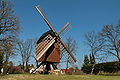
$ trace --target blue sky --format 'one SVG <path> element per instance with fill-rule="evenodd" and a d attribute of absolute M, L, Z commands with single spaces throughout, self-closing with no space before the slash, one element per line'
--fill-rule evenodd
<path fill-rule="evenodd" d="M 43 11 L 46 15 L 48 19 L 57 32 L 68 22 L 70 22 L 70 24 L 72 27 L 72 29 L 68 32 L 67 32 L 63 38 L 64 41 L 65 39 L 65 38 L 70 36 L 71 37 L 75 40 L 76 40 L 78 48 L 77 47 L 76 57 L 78 61 L 77 64 L 82 64 L 84 55 L 87 54 L 88 54 L 88 52 L 87 48 L 84 43 L 84 38 L 83 36 L 86 32 L 94 30 L 97 31 L 101 30 L 102 26 L 106 24 L 113 24 L 113 25 L 117 24 L 117 23 L 120 18 L 120 0 L 10 0 L 12 1 L 14 5 L 14 9 L 16 13 L 20 20 L 20 24 L 22 28 L 23 28 L 21 33 L 20 34 L 20 38 L 25 40 L 29 38 L 38 38 L 45 32 L 49 30 L 48 26 L 46 24 L 39 13 L 37 11 L 35 8 L 35 5 L 40 5 Z"/>

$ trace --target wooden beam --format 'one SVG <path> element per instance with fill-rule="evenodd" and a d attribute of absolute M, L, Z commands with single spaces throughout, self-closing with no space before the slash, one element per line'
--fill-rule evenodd
<path fill-rule="evenodd" d="M 52 26 L 48 20 L 45 16 L 45 14 L 43 14 L 43 13 L 39 6 L 35 6 L 36 9 L 41 15 L 49 27 L 54 33 L 55 31 L 55 30 Z"/>
<path fill-rule="evenodd" d="M 65 25 L 64 26 L 58 33 L 59 36 L 61 33 L 70 23 L 69 22 Z"/>
<path fill-rule="evenodd" d="M 69 27 L 65 30 L 63 30 L 65 31 L 61 33 L 61 36 L 65 36 L 63 35 L 73 27 L 71 26 Z"/>

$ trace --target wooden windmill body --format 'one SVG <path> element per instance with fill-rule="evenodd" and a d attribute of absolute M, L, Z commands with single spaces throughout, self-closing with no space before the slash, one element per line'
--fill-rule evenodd
<path fill-rule="evenodd" d="M 37 42 L 36 55 L 37 55 L 36 58 L 38 62 L 48 62 L 59 63 L 60 61 L 60 50 L 58 44 L 57 46 L 57 42 L 55 38 L 54 40 L 55 35 L 53 34 L 51 30 L 43 34 Z M 43 50 L 44 52 L 41 51 Z M 41 54 L 43 53 L 43 55 Z"/>
<path fill-rule="evenodd" d="M 42 62 L 40 64 L 33 72 L 37 70 L 38 69 L 40 69 L 42 73 L 47 72 L 48 74 L 48 71 L 55 69 L 57 69 L 57 64 L 60 63 L 60 57 L 61 51 L 64 51 L 64 55 L 65 54 L 69 55 L 69 59 L 68 60 L 70 64 L 74 64 L 76 61 L 76 60 L 72 54 L 66 46 L 64 42 L 63 42 L 59 36 L 59 33 L 60 35 L 63 30 L 64 32 L 64 29 L 70 24 L 68 23 L 57 33 L 51 25 L 45 16 L 42 12 L 39 6 L 34 7 L 37 9 L 37 10 L 41 15 L 47 24 L 50 29 L 50 30 L 44 33 L 39 39 L 36 44 L 36 59 L 38 62 Z"/>

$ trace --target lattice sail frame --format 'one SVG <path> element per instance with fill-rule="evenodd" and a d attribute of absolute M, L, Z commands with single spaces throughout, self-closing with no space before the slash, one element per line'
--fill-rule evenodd
<path fill-rule="evenodd" d="M 55 40 L 56 37 L 52 38 L 53 37 L 49 34 L 43 39 L 42 40 L 36 47 L 36 59 L 39 60 L 50 47 L 50 46 L 54 44 Z"/>

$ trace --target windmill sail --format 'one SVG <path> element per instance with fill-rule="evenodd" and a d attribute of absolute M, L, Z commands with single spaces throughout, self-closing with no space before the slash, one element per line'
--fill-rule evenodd
<path fill-rule="evenodd" d="M 66 56 L 67 59 L 69 57 L 68 61 L 70 64 L 74 64 L 76 61 L 75 57 L 73 55 L 66 46 L 67 45 L 63 42 L 64 41 L 60 39 L 60 44 L 59 42 L 60 50 L 63 51 L 64 49 L 64 54 L 63 52 L 64 56 Z M 67 58 L 67 56 L 68 56 L 68 57 Z"/>
<path fill-rule="evenodd" d="M 72 57 L 71 57 L 70 53 L 68 53 L 65 49 L 62 44 L 59 44 L 61 53 L 62 56 L 60 57 L 64 57 L 67 61 L 68 59 L 68 61 L 70 64 L 74 64 L 76 61 L 76 59 Z M 72 56 L 73 56 L 73 55 L 72 54 Z"/>
<path fill-rule="evenodd" d="M 52 39 L 51 35 L 46 36 L 43 40 L 42 38 L 42 40 L 38 45 L 37 43 L 36 50 L 36 58 L 38 62 L 40 59 L 50 47 L 55 41 L 55 37 L 53 38 Z"/>

